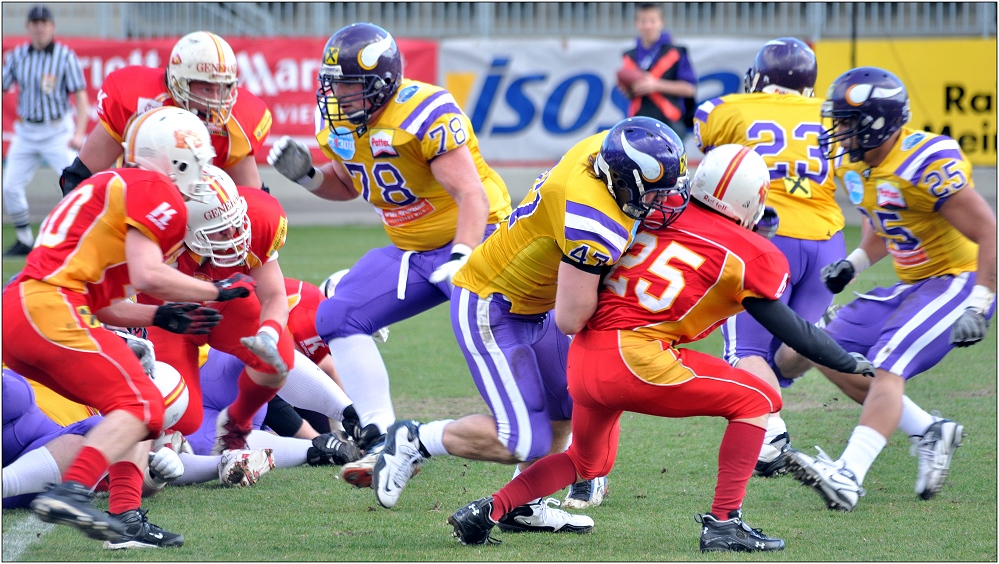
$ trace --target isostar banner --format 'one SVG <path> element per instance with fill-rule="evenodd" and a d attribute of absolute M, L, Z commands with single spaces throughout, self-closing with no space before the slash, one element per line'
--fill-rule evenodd
<path fill-rule="evenodd" d="M 621 66 L 623 53 L 635 46 L 634 40 L 555 39 L 522 40 L 504 39 L 456 39 L 442 41 L 440 48 L 440 83 L 452 93 L 472 122 L 484 157 L 490 164 L 500 166 L 547 166 L 557 161 L 570 147 L 583 138 L 610 127 L 625 117 L 629 100 L 616 86 L 616 72 Z M 683 41 L 699 79 L 697 100 L 701 101 L 742 90 L 743 76 L 766 39 L 697 38 Z"/>
<path fill-rule="evenodd" d="M 328 38 L 323 37 L 301 38 L 234 38 L 227 38 L 237 57 L 239 88 L 260 96 L 271 111 L 273 122 L 267 145 L 271 144 L 284 135 L 293 136 L 313 148 L 314 158 L 324 159 L 315 139 L 315 118 L 317 79 L 323 49 Z M 61 38 L 57 40 L 77 52 L 89 93 L 91 129 L 97 124 L 96 105 L 97 94 L 105 78 L 110 72 L 131 65 L 142 65 L 150 67 L 165 67 L 177 38 L 133 41 Z M 403 58 L 405 76 L 433 84 L 437 77 L 437 43 L 432 41 L 397 39 Z M 13 131 L 13 125 L 16 119 L 17 95 L 15 86 L 3 96 L 3 152 L 5 156 Z M 5 37 L 1 40 L 5 60 L 9 50 L 28 41 L 26 37 Z M 259 163 L 266 163 L 267 151 L 262 151 L 255 157 Z"/>

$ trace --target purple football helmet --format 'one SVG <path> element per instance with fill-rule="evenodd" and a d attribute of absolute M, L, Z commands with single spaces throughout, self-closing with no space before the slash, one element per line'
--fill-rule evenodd
<path fill-rule="evenodd" d="M 907 123 L 911 116 L 909 100 L 905 86 L 894 74 L 876 67 L 861 67 L 844 72 L 831 84 L 821 110 L 822 117 L 832 119 L 832 126 L 820 135 L 819 143 L 828 160 L 848 154 L 851 162 L 861 161 L 866 151 L 880 146 Z M 843 143 L 852 139 L 848 147 Z"/>
<path fill-rule="evenodd" d="M 817 65 L 815 53 L 807 44 L 793 37 L 784 37 L 769 41 L 756 55 L 753 67 L 747 70 L 744 79 L 744 89 L 746 93 L 757 92 L 770 92 L 799 93 L 806 97 L 812 97 L 817 75 Z"/>
<path fill-rule="evenodd" d="M 385 29 L 369 23 L 355 23 L 341 29 L 331 36 L 324 48 L 322 64 L 319 75 L 320 86 L 317 92 L 317 100 L 320 112 L 329 125 L 331 134 L 344 134 L 335 129 L 334 122 L 346 121 L 358 127 L 351 131 L 362 135 L 372 114 L 385 105 L 403 80 L 401 55 L 394 39 Z M 342 92 L 343 88 L 337 85 L 361 85 L 358 91 L 335 97 L 334 87 Z"/>
<path fill-rule="evenodd" d="M 676 220 L 686 207 L 690 197 L 685 149 L 681 140 L 671 128 L 656 119 L 645 117 L 631 117 L 620 122 L 610 129 L 594 162 L 594 170 L 598 178 L 604 180 L 610 193 L 625 214 L 634 219 L 642 221 L 647 229 L 661 229 Z"/>

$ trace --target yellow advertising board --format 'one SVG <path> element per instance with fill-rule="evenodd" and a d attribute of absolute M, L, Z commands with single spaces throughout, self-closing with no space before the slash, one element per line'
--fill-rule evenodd
<path fill-rule="evenodd" d="M 858 40 L 856 47 L 856 66 L 876 66 L 892 72 L 904 82 L 909 93 L 912 116 L 911 127 L 947 135 L 955 139 L 971 162 L 976 165 L 996 165 L 997 121 L 996 117 L 997 45 L 995 38 L 940 39 L 925 38 L 917 39 Z M 851 67 L 851 48 L 849 40 L 821 40 L 814 46 L 820 69 L 815 90 L 817 97 L 824 96 L 832 81 Z"/>

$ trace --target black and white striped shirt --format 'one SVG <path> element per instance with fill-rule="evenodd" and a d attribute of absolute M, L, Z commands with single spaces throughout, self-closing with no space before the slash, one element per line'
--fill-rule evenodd
<path fill-rule="evenodd" d="M 53 42 L 43 50 L 37 50 L 29 43 L 14 48 L 3 62 L 2 87 L 5 92 L 16 82 L 19 88 L 18 99 L 18 116 L 33 123 L 58 120 L 70 110 L 68 99 L 69 94 L 86 88 L 82 71 L 75 52 L 64 44 Z"/>

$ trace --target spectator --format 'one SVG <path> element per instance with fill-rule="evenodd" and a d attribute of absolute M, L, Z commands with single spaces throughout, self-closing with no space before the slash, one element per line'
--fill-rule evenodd
<path fill-rule="evenodd" d="M 75 52 L 63 44 L 54 41 L 55 25 L 51 11 L 43 6 L 34 6 L 29 12 L 26 27 L 31 41 L 14 48 L 3 64 L 2 87 L 5 94 L 15 82 L 18 86 L 17 112 L 20 119 L 14 124 L 15 136 L 10 145 L 3 181 L 3 196 L 5 209 L 15 225 L 17 241 L 4 253 L 4 257 L 25 256 L 31 249 L 35 240 L 29 222 L 29 209 L 24 189 L 31 181 L 38 166 L 43 159 L 54 170 L 61 171 L 71 163 L 84 142 L 88 118 L 88 100 L 82 71 Z M 74 94 L 76 106 L 75 128 L 66 94 Z"/>

